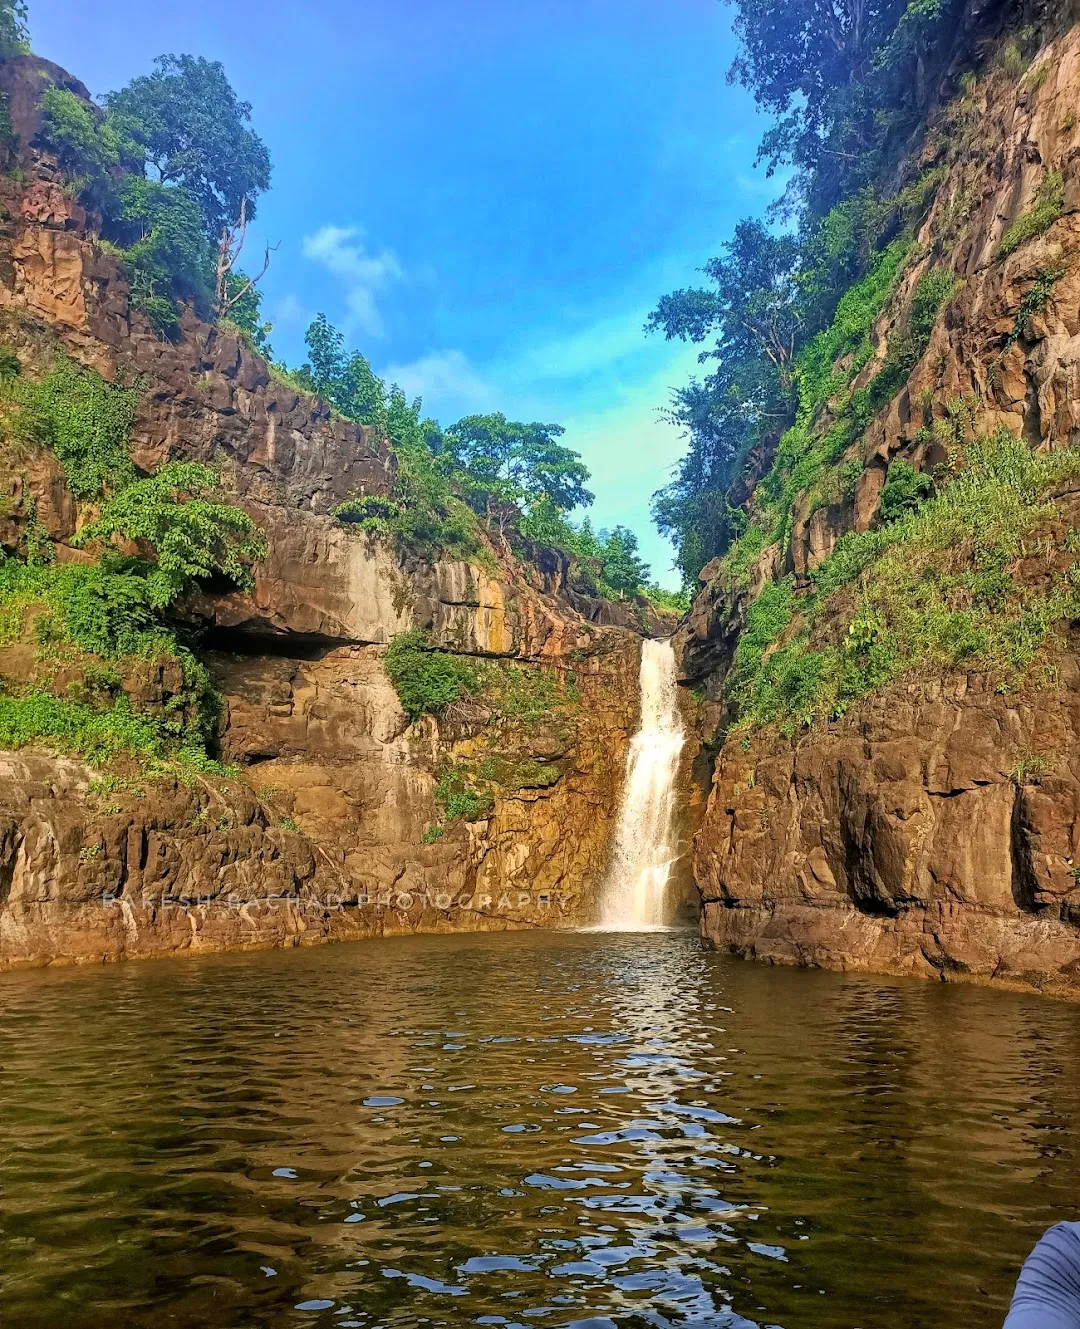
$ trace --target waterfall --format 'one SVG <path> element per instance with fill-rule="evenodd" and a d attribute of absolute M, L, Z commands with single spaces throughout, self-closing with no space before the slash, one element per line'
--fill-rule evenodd
<path fill-rule="evenodd" d="M 646 640 L 643 645 L 640 669 L 641 723 L 628 752 L 625 784 L 616 828 L 611 863 L 603 895 L 601 927 L 613 930 L 646 930 L 665 926 L 668 921 L 666 890 L 670 871 L 678 853 L 673 842 L 677 768 L 685 737 L 678 712 L 675 656 L 670 641 Z"/>

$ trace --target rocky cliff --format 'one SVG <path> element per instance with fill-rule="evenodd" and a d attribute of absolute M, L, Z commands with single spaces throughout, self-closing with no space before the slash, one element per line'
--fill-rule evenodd
<path fill-rule="evenodd" d="M 1080 702 L 1074 593 L 1078 482 L 1068 458 L 1080 439 L 1080 28 L 1062 30 L 1063 10 L 1030 64 L 1001 56 L 1010 34 L 989 22 L 994 6 L 970 6 L 967 56 L 977 63 L 954 68 L 898 184 L 925 181 L 929 201 L 889 301 L 872 326 L 870 363 L 846 369 L 854 395 L 872 384 L 913 322 L 912 306 L 926 272 L 945 273 L 947 297 L 911 372 L 829 471 L 797 492 L 785 535 L 739 568 L 729 559 L 710 564 L 692 614 L 679 635 L 684 682 L 701 692 L 716 759 L 707 812 L 696 842 L 695 869 L 704 901 L 703 932 L 714 945 L 763 960 L 1005 983 L 1080 997 Z M 869 534 L 886 529 L 880 497 L 899 457 L 940 486 L 977 438 L 1003 435 L 1023 441 L 1056 478 L 1023 499 L 1029 504 L 990 560 L 976 522 L 944 539 L 929 530 L 929 509 L 908 528 L 908 547 L 921 575 L 903 577 L 902 552 L 875 582 Z M 1005 656 L 1024 667 L 998 668 L 986 644 L 984 605 L 1010 624 Z M 967 646 L 944 649 L 934 631 L 945 614 L 979 631 Z M 813 437 L 825 440 L 842 413 L 835 398 L 818 409 Z M 811 670 L 836 668 L 840 680 L 823 708 Z M 772 719 L 752 687 L 771 658 L 777 664 L 770 678 Z M 761 595 L 771 587 L 777 627 L 766 623 Z M 899 639 L 911 653 L 901 668 L 888 653 Z M 857 578 L 839 565 L 866 556 Z M 743 724 L 733 697 L 743 685 Z"/>
<path fill-rule="evenodd" d="M 636 712 L 640 634 L 673 627 L 647 609 L 595 600 L 568 584 L 565 558 L 543 550 L 529 566 L 493 545 L 477 563 L 425 559 L 334 519 L 332 512 L 346 497 L 386 494 L 395 462 L 385 440 L 290 387 L 237 337 L 184 312 L 177 337 L 164 340 L 132 305 L 122 268 L 42 145 L 39 100 L 43 85 L 86 91 L 57 67 L 26 57 L 0 65 L 0 81 L 13 131 L 9 172 L 0 179 L 0 337 L 28 376 L 41 373 L 57 354 L 140 390 L 129 450 L 142 473 L 174 460 L 211 462 L 268 539 L 252 592 L 210 588 L 184 607 L 222 699 L 217 756 L 237 769 L 233 776 L 145 774 L 130 766 L 106 770 L 32 746 L 0 755 L 0 966 L 111 959 L 187 950 L 279 945 L 399 931 L 571 924 L 589 920 L 606 862 L 609 831 Z M 47 535 L 59 563 L 87 558 L 71 541 L 87 517 L 50 448 L 9 437 L 5 443 L 0 541 L 9 552 L 23 547 L 30 527 Z M 429 643 L 484 670 L 491 697 L 410 723 L 382 664 L 388 642 L 411 628 L 425 631 Z M 87 689 L 86 667 L 58 669 L 41 643 L 19 638 L 0 650 L 4 688 Z M 124 679 L 126 694 L 141 712 L 168 707 L 181 688 L 167 666 L 150 662 Z M 446 793 L 475 776 L 484 792 L 451 816 Z"/>

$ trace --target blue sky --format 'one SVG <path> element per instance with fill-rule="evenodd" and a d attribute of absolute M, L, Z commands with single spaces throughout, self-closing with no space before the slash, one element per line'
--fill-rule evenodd
<path fill-rule="evenodd" d="M 729 8 L 713 0 L 234 0 L 230 5 L 147 4 L 144 0 L 30 0 L 34 50 L 70 70 L 99 95 L 146 71 L 162 52 L 189 52 L 221 60 L 273 156 L 273 191 L 260 202 L 251 258 L 266 238 L 280 245 L 264 285 L 264 308 L 275 324 L 274 351 L 292 364 L 303 360 L 303 329 L 322 310 L 385 376 L 395 379 L 446 424 L 471 411 L 501 410 L 513 418 L 559 422 L 593 471 L 594 523 L 633 526 L 660 582 L 675 586 L 670 547 L 651 528 L 648 501 L 684 448 L 677 432 L 656 417 L 670 390 L 695 371 L 695 350 L 642 334 L 643 319 L 660 294 L 690 282 L 743 215 L 760 212 L 777 191 L 751 163 L 763 126 L 747 95 L 724 80 L 733 50 Z"/>

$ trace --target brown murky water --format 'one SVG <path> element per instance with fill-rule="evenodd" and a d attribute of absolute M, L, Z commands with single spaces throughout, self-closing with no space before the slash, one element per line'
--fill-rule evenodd
<path fill-rule="evenodd" d="M 1079 1215 L 1080 1011 L 1064 1005 L 964 988 L 762 968 L 702 952 L 693 936 L 564 934 L 393 940 L 313 950 L 0 977 L 0 1323 L 12 1326 L 312 1326 L 670 1326 L 969 1329 L 1000 1324 L 1018 1265 L 1045 1225 Z"/>

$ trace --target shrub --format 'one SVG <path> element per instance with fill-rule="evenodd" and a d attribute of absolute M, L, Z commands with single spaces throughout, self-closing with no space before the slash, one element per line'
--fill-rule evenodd
<path fill-rule="evenodd" d="M 357 524 L 367 529 L 385 531 L 400 515 L 399 506 L 392 499 L 377 495 L 369 495 L 345 501 L 333 510 L 333 515 L 340 521 L 347 524 Z"/>
<path fill-rule="evenodd" d="M 653 583 L 644 588 L 646 597 L 652 605 L 659 609 L 674 612 L 680 615 L 688 613 L 691 607 L 692 599 L 690 592 L 686 588 L 675 591 L 671 591 Z"/>
<path fill-rule="evenodd" d="M 160 730 L 150 719 L 132 713 L 126 698 L 122 697 L 109 709 L 100 711 L 87 703 L 36 691 L 20 697 L 0 694 L 0 747 L 14 749 L 38 743 L 83 756 L 92 763 L 104 763 L 122 754 L 151 759 L 167 756 Z"/>
<path fill-rule="evenodd" d="M 965 468 L 916 506 L 906 506 L 883 528 L 845 536 L 812 576 L 815 591 L 792 605 L 790 587 L 782 583 L 768 586 L 750 608 L 746 631 L 738 647 L 730 693 L 743 723 L 752 726 L 778 721 L 787 731 L 818 718 L 842 714 L 852 700 L 925 663 L 944 669 L 969 661 L 997 679 L 1002 690 L 1018 683 L 1041 655 L 1056 622 L 1080 613 L 1080 592 L 1071 574 L 1057 573 L 1031 586 L 1017 583 L 1007 565 L 1023 554 L 1025 537 L 1055 509 L 1045 498 L 1068 477 L 1080 474 L 1080 451 L 1062 449 L 1040 458 L 1020 440 L 1003 434 L 974 440 L 967 451 Z M 778 649 L 769 650 L 791 623 L 799 629 Z M 832 598 L 847 585 L 844 599 Z"/>
<path fill-rule="evenodd" d="M 128 449 L 128 439 L 142 393 L 139 385 L 110 384 L 94 371 L 82 367 L 63 356 L 43 378 L 35 382 L 9 372 L 0 377 L 0 397 L 12 403 L 23 417 L 18 423 L 20 433 L 51 448 L 63 465 L 71 492 L 78 498 L 96 498 L 106 489 L 114 491 L 134 481 L 135 471 Z"/>
<path fill-rule="evenodd" d="M 114 235 L 122 242 L 120 258 L 130 284 L 133 304 L 147 314 L 154 328 L 163 335 L 172 335 L 178 322 L 177 299 L 187 300 L 206 313 L 210 302 L 212 256 L 203 232 L 203 219 L 198 203 L 181 189 L 168 187 L 139 175 L 130 175 L 117 184 L 110 218 Z"/>
<path fill-rule="evenodd" d="M 866 389 L 866 404 L 869 412 L 875 412 L 893 400 L 925 352 L 940 310 L 956 291 L 959 283 L 954 274 L 944 269 L 931 269 L 922 276 L 916 288 L 904 327 L 890 339 L 886 360 Z M 861 423 L 863 428 L 869 421 L 869 415 Z"/>
<path fill-rule="evenodd" d="M 1015 40 L 1010 40 L 1002 47 L 1000 58 L 1001 67 L 1008 78 L 1016 80 L 1023 75 L 1027 67 L 1027 62 L 1019 44 Z"/>
<path fill-rule="evenodd" d="M 1064 176 L 1060 170 L 1046 174 L 1033 206 L 1019 217 L 1006 231 L 1002 237 L 998 252 L 999 259 L 1004 259 L 1025 243 L 1044 234 L 1062 216 L 1065 206 L 1065 189 Z"/>
<path fill-rule="evenodd" d="M 478 689 L 479 681 L 476 667 L 447 652 L 435 649 L 426 633 L 414 629 L 395 637 L 384 656 L 384 666 L 407 716 L 413 722 L 426 713 L 436 714 L 462 697 L 475 694 Z"/>
<path fill-rule="evenodd" d="M 434 794 L 443 818 L 447 821 L 461 820 L 472 821 L 482 819 L 490 814 L 494 801 L 490 791 L 473 789 L 465 775 L 454 767 L 447 767 L 435 788 Z"/>
<path fill-rule="evenodd" d="M 198 463 L 172 462 L 153 474 L 129 485 L 105 502 L 97 519 L 81 529 L 74 542 L 78 545 L 115 539 L 144 544 L 154 553 L 156 560 L 145 576 L 149 601 L 156 609 L 166 609 L 193 583 L 221 573 L 242 589 L 252 586 L 251 565 L 266 554 L 265 538 L 247 513 L 237 506 L 222 502 L 219 478 L 214 468 Z"/>
<path fill-rule="evenodd" d="M 737 697 L 746 693 L 750 682 L 760 668 L 766 651 L 779 637 L 791 621 L 795 603 L 794 578 L 786 577 L 781 581 L 767 585 L 748 609 L 745 629 L 740 637 L 736 651 L 731 686 L 732 694 Z"/>
<path fill-rule="evenodd" d="M 43 137 L 55 153 L 61 168 L 70 180 L 98 206 L 107 204 L 116 174 L 122 169 L 125 145 L 115 131 L 92 105 L 69 90 L 49 86 L 42 94 L 40 103 L 43 119 Z"/>
<path fill-rule="evenodd" d="M 886 481 L 880 496 L 880 513 L 883 521 L 891 523 L 906 512 L 913 511 L 929 496 L 933 487 L 931 477 L 918 471 L 906 460 L 898 458 L 890 465 Z"/>
<path fill-rule="evenodd" d="M 1066 269 L 1064 263 L 1055 263 L 1039 271 L 1031 288 L 1022 299 L 1013 328 L 1006 341 L 1004 350 L 1008 350 L 1022 338 L 1030 338 L 1032 334 L 1032 321 L 1036 315 L 1044 310 L 1052 297 L 1055 285 L 1065 273 Z"/>

